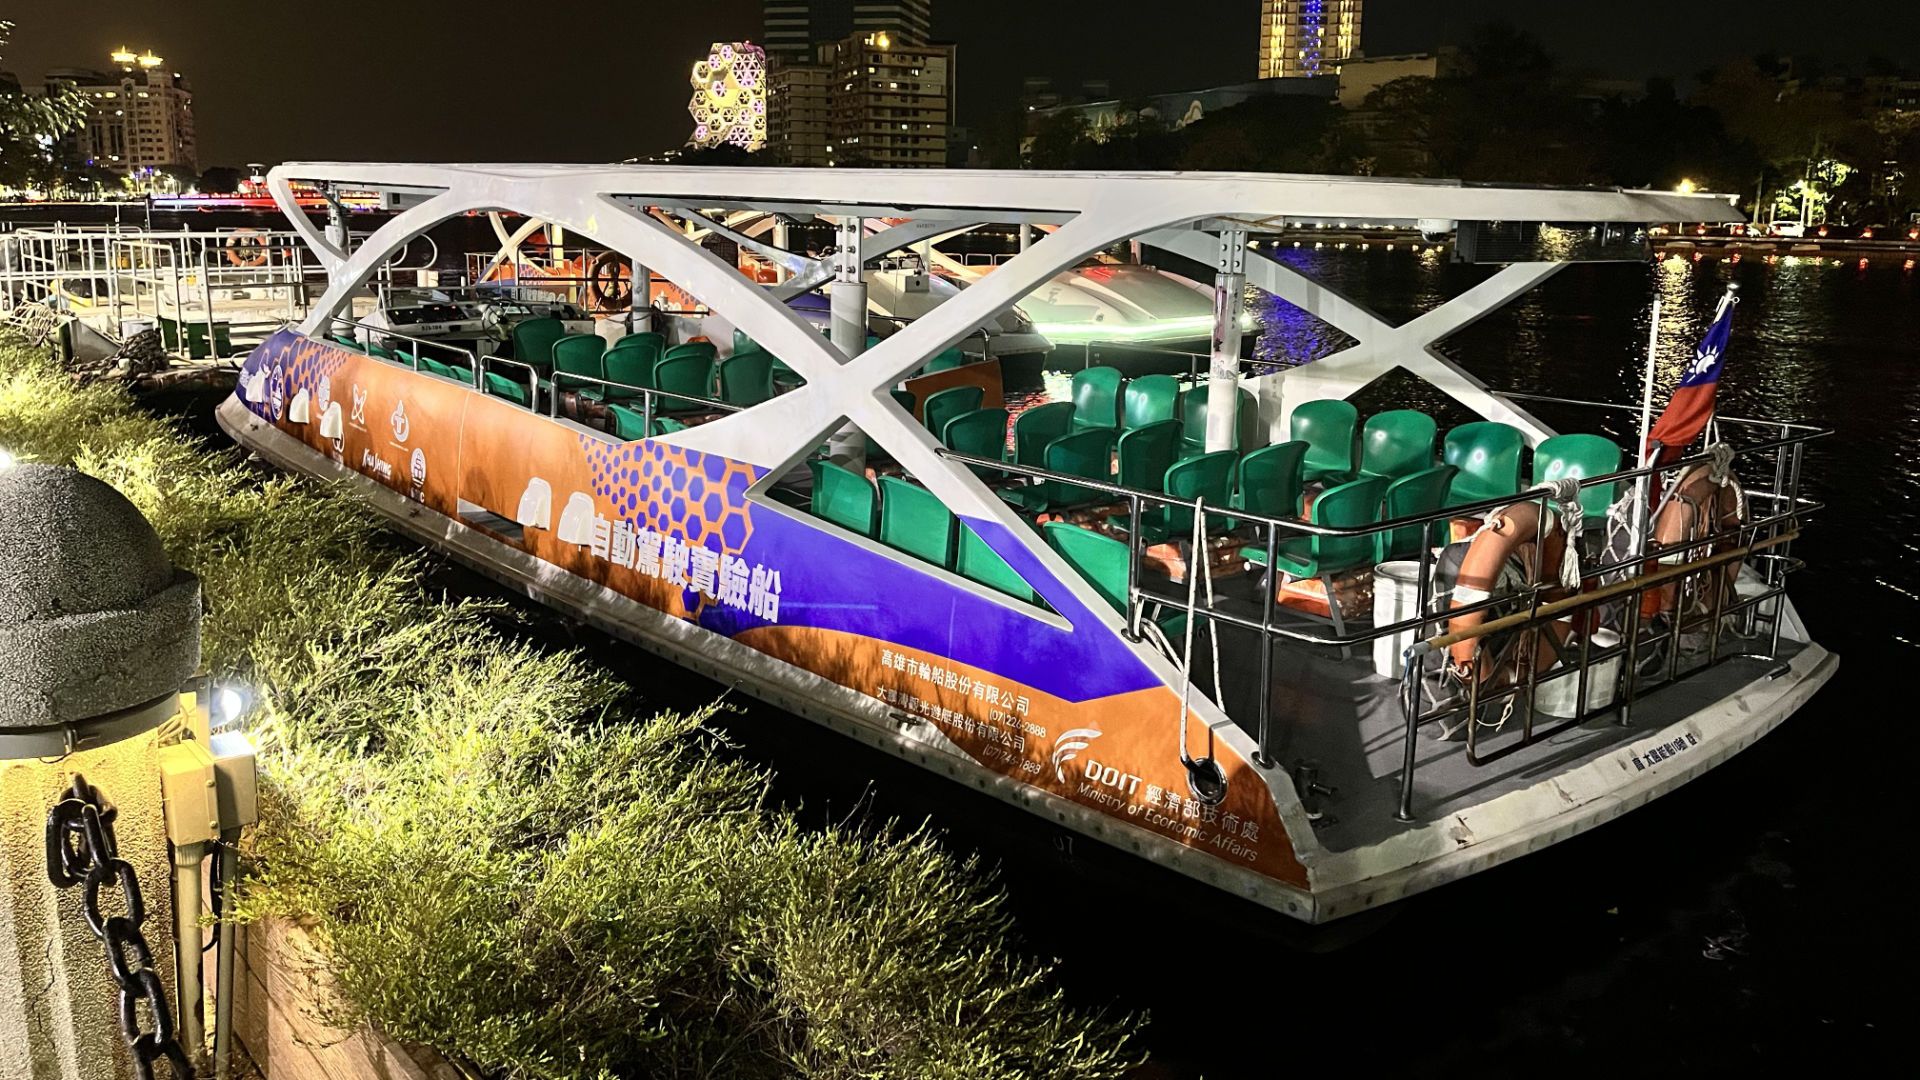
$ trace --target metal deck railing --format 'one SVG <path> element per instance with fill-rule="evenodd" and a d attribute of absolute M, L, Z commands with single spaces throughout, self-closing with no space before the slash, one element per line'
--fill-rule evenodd
<path fill-rule="evenodd" d="M 1635 698 L 1737 655 L 1776 662 L 1784 617 L 1786 576 L 1803 565 L 1789 553 L 1802 521 L 1822 507 L 1800 494 L 1804 447 L 1832 430 L 1804 424 L 1719 418 L 1720 429 L 1750 436 L 1736 451 L 1731 469 L 1771 466 L 1771 489 L 1743 482 L 1748 507 L 1765 506 L 1735 526 L 1665 547 L 1646 539 L 1636 556 L 1582 567 L 1583 587 L 1568 597 L 1550 580 L 1537 581 L 1516 592 L 1435 611 L 1432 591 L 1437 550 L 1431 543 L 1420 544 L 1418 597 L 1413 617 L 1343 631 L 1315 629 L 1301 617 L 1278 618 L 1277 579 L 1263 583 L 1258 617 L 1215 604 L 1208 607 L 1151 586 L 1143 572 L 1142 517 L 1149 507 L 1176 507 L 1237 523 L 1232 532 L 1265 544 L 1269 569 L 1283 540 L 1303 537 L 1374 537 L 1414 528 L 1426 530 L 1526 502 L 1552 507 L 1545 489 L 1534 489 L 1353 528 L 1338 528 L 1213 505 L 1019 464 L 939 450 L 948 460 L 1042 481 L 1056 481 L 1113 497 L 1108 506 L 1124 504 L 1128 525 L 1127 633 L 1138 642 L 1149 611 L 1205 619 L 1259 635 L 1259 658 L 1253 728 L 1259 765 L 1272 768 L 1276 736 L 1272 706 L 1275 646 L 1283 642 L 1339 650 L 1409 633 L 1417 644 L 1408 657 L 1419 665 L 1402 702 L 1407 714 L 1400 817 L 1411 821 L 1418 729 L 1427 724 L 1465 716 L 1469 762 L 1482 766 L 1610 711 L 1627 725 Z M 1574 620 L 1601 605 L 1624 602 L 1628 621 L 1615 645 L 1600 647 L 1583 631 L 1576 659 L 1542 674 L 1528 656 L 1524 681 L 1491 689 L 1475 678 L 1462 702 L 1425 706 L 1417 673 L 1425 670 L 1424 657 L 1457 640 L 1516 630 L 1525 641 L 1546 624 Z M 1725 604 L 1727 589 L 1714 589 L 1715 607 L 1706 616 L 1687 613 L 1684 594 L 1704 577 L 1741 558 L 1753 564 L 1758 587 Z M 1621 492 L 1713 460 L 1704 452 L 1660 468 L 1629 468 L 1578 482 L 1581 490 L 1605 486 Z M 1548 728 L 1534 726 L 1538 688 L 1560 679 L 1577 679 L 1574 714 Z M 1521 715 L 1520 736 L 1483 753 L 1479 731 L 1484 710 L 1510 701 Z M 1770 633 L 1764 651 L 1725 652 L 1720 645 L 1726 621 L 1735 616 L 1750 631 L 1763 622 Z M 1639 598 L 1648 591 L 1676 586 L 1675 617 L 1657 628 L 1641 624 Z M 1593 707 L 1588 693 L 1595 665 L 1621 659 L 1615 691 Z M 1703 631 L 1709 635 L 1704 657 L 1682 669 L 1682 634 Z M 1470 635 L 1448 636 L 1444 626 L 1460 616 L 1485 612 L 1490 621 Z M 1642 649 L 1665 648 L 1658 678 L 1641 678 Z M 1634 411 L 1632 406 L 1515 394 L 1536 401 Z M 1195 552 L 1186 559 L 1191 574 L 1210 552 Z M 1225 700 L 1226 687 L 1214 687 L 1215 697 Z M 1328 605 L 1340 602 L 1329 589 Z"/>

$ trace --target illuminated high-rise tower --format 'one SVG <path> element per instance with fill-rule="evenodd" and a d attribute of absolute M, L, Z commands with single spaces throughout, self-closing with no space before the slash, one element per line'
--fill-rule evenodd
<path fill-rule="evenodd" d="M 815 58 L 815 48 L 822 43 L 840 41 L 853 34 L 887 33 L 891 40 L 921 45 L 930 41 L 932 0 L 763 0 L 764 22 L 760 42 L 773 59 L 810 64 Z"/>
<path fill-rule="evenodd" d="M 1359 53 L 1363 0 L 1262 0 L 1259 67 L 1260 78 L 1305 77 L 1336 74 L 1341 62 Z"/>

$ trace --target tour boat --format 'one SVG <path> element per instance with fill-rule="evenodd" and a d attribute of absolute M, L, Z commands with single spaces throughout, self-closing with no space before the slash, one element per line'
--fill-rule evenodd
<path fill-rule="evenodd" d="M 309 316 L 252 350 L 218 418 L 234 439 L 280 467 L 346 482 L 403 532 L 622 639 L 1073 831 L 1309 923 L 1389 903 L 1575 836 L 1716 767 L 1780 723 L 1832 675 L 1839 661 L 1811 639 L 1785 591 L 1800 523 L 1818 507 L 1800 491 L 1803 449 L 1821 427 L 1717 416 L 1712 443 L 1653 470 L 1597 430 L 1631 430 L 1645 403 L 1570 402 L 1549 387 L 1492 391 L 1432 346 L 1574 262 L 1647 259 L 1649 223 L 1738 220 L 1730 198 L 1691 194 L 1285 175 L 309 163 L 273 169 L 271 190 L 330 278 Z M 551 221 L 685 291 L 734 330 L 719 343 L 640 308 L 589 322 L 533 309 L 458 339 L 353 319 L 351 301 L 405 241 L 456 215 L 494 210 Z M 1007 414 L 994 357 L 953 350 L 1055 276 L 1131 239 L 1215 268 L 1212 367 L 1193 385 L 1094 366 L 1074 374 L 1072 398 Z M 1414 229 L 1489 273 L 1468 291 L 1399 326 L 1259 249 L 1258 238 L 1342 220 Z M 1047 228 L 1028 249 L 884 335 L 869 334 L 868 269 L 927 238 L 982 223 Z M 795 255 L 806 282 L 831 287 L 829 333 L 674 225 L 741 209 L 833 223 L 842 242 L 822 264 Z M 1355 340 L 1327 358 L 1257 373 L 1237 356 L 1248 286 L 1314 313 Z M 294 182 L 377 191 L 396 214 L 356 249 L 342 250 L 300 211 Z M 1360 414 L 1349 399 L 1396 367 L 1428 382 L 1478 419 L 1447 428 L 1415 408 Z"/>

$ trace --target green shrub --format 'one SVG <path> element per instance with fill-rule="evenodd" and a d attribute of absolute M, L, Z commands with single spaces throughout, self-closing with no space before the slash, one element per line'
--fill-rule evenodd
<path fill-rule="evenodd" d="M 284 917 L 302 922 L 321 945 L 341 1000 L 333 1023 L 377 1022 L 396 1037 L 436 1047 L 501 1078 L 705 1077 L 933 1078 L 1110 1077 L 1126 1072 L 1139 1017 L 1105 1017 L 1066 1007 L 1045 965 L 1017 953 L 1000 896 L 980 867 L 945 851 L 929 833 L 889 827 L 805 828 L 768 802 L 766 776 L 732 758 L 703 727 L 709 714 L 634 716 L 633 691 L 581 656 L 505 637 L 500 605 L 440 596 L 426 586 L 427 560 L 382 533 L 369 511 L 337 488 L 253 469 L 236 453 L 199 446 L 107 386 L 75 387 L 39 353 L 0 341 L 0 446 L 25 459 L 71 463 L 116 485 L 147 513 L 179 563 L 202 575 L 208 606 L 204 649 L 211 671 L 262 687 L 253 728 L 262 745 L 266 797 L 235 908 L 243 918 Z"/>

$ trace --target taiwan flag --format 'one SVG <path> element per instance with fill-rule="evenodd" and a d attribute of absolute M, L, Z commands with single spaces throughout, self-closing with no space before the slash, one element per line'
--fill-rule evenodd
<path fill-rule="evenodd" d="M 1707 426 L 1714 413 L 1717 386 L 1723 367 L 1730 335 L 1734 298 L 1730 293 L 1722 302 L 1716 320 L 1697 349 L 1695 357 L 1664 411 L 1648 434 L 1648 465 L 1665 465 L 1684 456 L 1686 450 Z"/>

